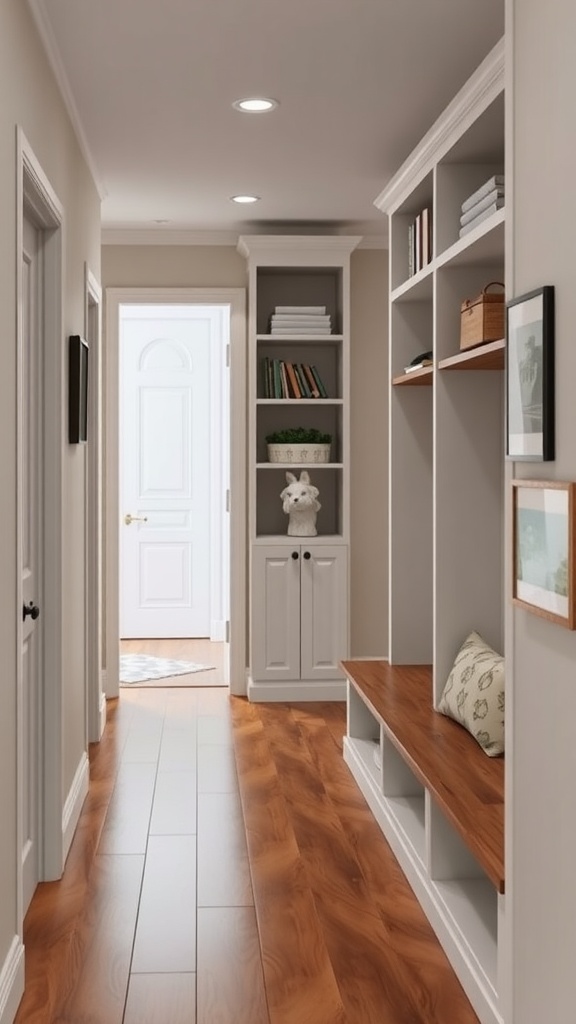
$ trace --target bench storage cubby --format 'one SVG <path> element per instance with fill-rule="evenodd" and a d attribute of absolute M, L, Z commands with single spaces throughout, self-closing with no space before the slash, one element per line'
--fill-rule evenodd
<path fill-rule="evenodd" d="M 464 728 L 436 711 L 432 705 L 431 670 L 425 666 L 392 666 L 382 661 L 347 661 L 342 664 L 348 679 L 348 724 L 344 747 L 344 758 L 415 892 L 482 1023 L 499 1024 L 499 932 L 504 909 L 504 758 L 489 758 Z M 374 750 L 379 750 L 377 766 Z"/>

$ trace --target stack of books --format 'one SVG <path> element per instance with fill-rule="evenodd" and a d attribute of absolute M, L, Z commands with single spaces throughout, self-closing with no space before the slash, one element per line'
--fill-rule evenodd
<path fill-rule="evenodd" d="M 410 277 L 419 272 L 431 262 L 433 249 L 432 224 L 432 207 L 426 207 L 417 214 L 414 221 L 408 225 L 408 276 Z"/>
<path fill-rule="evenodd" d="M 300 334 L 309 335 L 326 335 L 331 333 L 331 317 L 326 312 L 326 306 L 276 306 L 275 310 L 270 319 L 270 334 L 275 335 L 288 335 L 292 336 Z"/>
<path fill-rule="evenodd" d="M 504 175 L 494 175 L 462 203 L 461 212 L 459 238 L 475 228 L 484 220 L 491 216 L 505 204 Z"/>
<path fill-rule="evenodd" d="M 262 362 L 262 380 L 264 397 L 276 399 L 327 398 L 327 392 L 322 380 L 315 366 L 306 364 L 299 364 L 266 357 Z"/>

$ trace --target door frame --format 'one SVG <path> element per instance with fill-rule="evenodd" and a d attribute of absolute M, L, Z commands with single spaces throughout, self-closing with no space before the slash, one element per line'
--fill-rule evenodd
<path fill-rule="evenodd" d="M 86 719 L 86 743 L 97 742 L 101 739 L 106 722 L 106 702 L 103 686 L 103 631 L 102 576 L 103 557 L 102 542 L 102 512 L 103 490 L 102 467 L 102 365 L 101 322 L 102 288 L 86 262 L 84 272 L 84 331 L 89 347 L 88 416 L 88 433 L 89 443 L 86 447 L 85 464 L 85 548 L 87 556 L 85 589 L 86 623 L 85 639 Z"/>
<path fill-rule="evenodd" d="M 120 504 L 119 481 L 119 309 L 122 304 L 153 304 L 226 305 L 230 310 L 230 590 L 228 606 L 230 610 L 229 642 L 230 646 L 230 693 L 237 695 L 246 694 L 246 421 L 247 404 L 246 391 L 246 290 L 242 288 L 154 288 L 138 287 L 122 288 L 110 287 L 105 290 L 106 325 L 105 366 L 105 479 L 106 495 L 104 532 L 105 554 L 105 606 L 106 696 L 110 699 L 119 695 L 119 542 Z"/>
<path fill-rule="evenodd" d="M 38 704 L 39 737 L 38 838 L 38 871 L 41 881 L 61 878 L 64 859 L 62 768 L 62 716 L 63 618 L 62 597 L 63 525 L 63 474 L 65 347 L 63 343 L 63 208 L 21 128 L 17 125 L 16 228 L 16 284 L 18 297 L 22 294 L 23 219 L 25 210 L 42 233 L 42 357 L 40 384 L 42 395 L 42 464 L 43 521 L 40 538 L 42 569 L 42 591 L 40 597 L 42 628 L 39 640 L 39 660 L 43 668 L 43 685 Z M 24 751 L 21 666 L 22 628 L 22 587 L 19 571 L 16 590 L 17 645 L 17 677 L 18 823 L 18 906 L 20 923 L 22 918 L 22 877 L 21 854 L 23 832 L 20 758 Z M 23 323 L 21 305 L 18 301 L 16 319 L 17 371 L 16 522 L 16 551 L 20 551 L 22 540 L 22 442 L 23 386 L 22 345 Z"/>

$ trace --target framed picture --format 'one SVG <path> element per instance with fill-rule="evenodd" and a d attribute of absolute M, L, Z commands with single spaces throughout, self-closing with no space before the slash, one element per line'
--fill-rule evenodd
<path fill-rule="evenodd" d="M 508 458 L 520 461 L 549 461 L 555 459 L 554 402 L 554 286 L 545 286 L 506 303 L 506 416 L 507 430 L 506 453 Z"/>
<path fill-rule="evenodd" d="M 513 485 L 513 602 L 520 607 L 571 629 L 576 628 L 575 604 L 575 564 L 574 525 L 576 484 L 568 482 L 551 482 L 514 480 Z"/>
<path fill-rule="evenodd" d="M 70 335 L 69 340 L 69 404 L 68 427 L 68 439 L 71 444 L 87 442 L 88 398 L 88 342 L 78 335 Z"/>

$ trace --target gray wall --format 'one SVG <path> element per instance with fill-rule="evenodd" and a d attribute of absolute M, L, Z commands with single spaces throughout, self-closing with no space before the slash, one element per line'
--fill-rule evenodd
<path fill-rule="evenodd" d="M 576 1018 L 576 825 L 574 788 L 576 777 L 576 634 L 526 612 L 508 607 L 507 650 L 508 679 L 507 720 L 512 747 L 508 746 L 507 916 L 511 927 L 508 960 L 512 970 L 506 1024 L 566 1024 Z M 507 187 L 507 206 L 512 212 L 511 257 L 507 277 L 509 298 L 546 284 L 556 286 L 556 461 L 543 464 L 516 463 L 508 472 L 522 478 L 576 480 L 576 346 L 574 328 L 576 320 L 575 257 L 576 192 L 574 185 L 576 138 L 574 127 L 576 7 L 572 0 L 507 0 L 509 103 Z"/>
<path fill-rule="evenodd" d="M 384 656 L 387 650 L 387 387 L 387 251 L 360 249 L 353 253 L 351 259 L 351 447 L 352 469 L 351 532 L 351 645 L 354 656 Z M 245 287 L 247 283 L 246 261 L 230 246 L 104 245 L 102 251 L 102 281 L 104 287 L 201 287 Z"/>
<path fill-rule="evenodd" d="M 65 210 L 63 288 L 63 346 L 67 334 L 84 331 L 84 261 L 88 262 L 96 277 L 99 273 L 99 200 L 42 49 L 27 4 L 21 0 L 2 0 L 0 7 L 0 267 L 0 321 L 2 340 L 2 372 L 0 376 L 0 471 L 2 478 L 2 529 L 0 533 L 0 649 L 2 653 L 0 736 L 0 975 L 0 997 L 6 995 L 8 985 L 2 975 L 9 949 L 22 924 L 17 920 L 16 827 L 16 703 L 17 625 L 19 610 L 15 606 L 16 580 L 16 321 L 16 202 L 17 168 L 16 125 L 20 126 Z M 62 777 L 62 805 L 66 798 L 85 747 L 84 651 L 84 451 L 69 449 L 63 438 L 63 494 L 68 542 L 63 558 L 63 603 L 66 620 L 65 649 L 62 685 L 63 722 Z"/>

